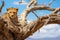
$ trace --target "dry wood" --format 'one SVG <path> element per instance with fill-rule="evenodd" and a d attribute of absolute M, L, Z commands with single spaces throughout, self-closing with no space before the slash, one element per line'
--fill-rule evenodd
<path fill-rule="evenodd" d="M 25 39 L 34 33 L 34 32 L 36 32 L 37 30 L 40 29 L 43 25 L 47 25 L 47 24 L 60 24 L 60 14 L 57 14 L 58 12 L 60 12 L 60 8 L 51 8 L 52 7 L 44 6 L 44 5 L 37 5 L 27 8 L 20 14 L 20 23 L 16 23 L 16 21 L 14 21 L 15 23 L 18 24 L 13 26 L 14 23 L 12 22 L 13 20 L 10 19 L 11 20 L 5 21 L 5 19 L 4 18 L 2 18 L 2 16 L 0 17 L 0 40 L 23 40 Z M 41 16 L 39 17 L 33 12 L 37 16 L 37 19 L 28 24 L 26 18 L 29 13 L 36 10 L 48 10 L 48 11 L 52 11 L 51 14 L 48 14 L 48 15 L 44 16 L 41 17 Z M 16 19 L 18 21 L 18 18 Z M 10 10 L 12 12 L 12 10 Z M 46 20 L 48 20 L 47 22 Z M 9 13 L 9 12 L 6 12 Z M 9 23 L 9 22 L 11 22 Z M 10 23 L 12 23 L 10 24 Z M 4 3 L 3 3 L 4 4 Z M 0 9 L 1 10 L 1 9 Z M 16 9 L 17 10 L 17 9 Z M 15 11 L 15 10 L 14 11 Z M 17 12 L 17 11 L 16 11 Z M 17 15 L 17 14 L 16 14 Z M 14 15 L 15 16 L 15 15 Z M 17 16 L 16 16 L 17 17 Z M 7 19 L 6 20 L 7 20 Z M 9 24 L 9 25 L 8 25 Z"/>

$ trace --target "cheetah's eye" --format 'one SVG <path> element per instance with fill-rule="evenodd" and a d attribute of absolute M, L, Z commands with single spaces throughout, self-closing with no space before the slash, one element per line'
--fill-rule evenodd
<path fill-rule="evenodd" d="M 8 12 L 11 13 L 13 12 Z"/>
<path fill-rule="evenodd" d="M 12 12 L 15 13 L 17 12 Z"/>

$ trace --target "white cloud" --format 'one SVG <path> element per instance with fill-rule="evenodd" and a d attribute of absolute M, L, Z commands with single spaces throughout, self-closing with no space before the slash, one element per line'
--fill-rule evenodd
<path fill-rule="evenodd" d="M 50 37 L 48 38 L 55 37 L 56 37 L 60 35 L 60 25 L 56 24 L 51 24 L 43 26 L 40 30 L 40 32 L 36 31 L 38 32 L 36 32 L 31 36 L 28 38 L 46 38 Z"/>
<path fill-rule="evenodd" d="M 27 20 L 28 25 L 30 22 L 32 22 Z"/>
<path fill-rule="evenodd" d="M 26 5 L 28 3 L 24 1 L 21 3 L 18 2 L 20 1 L 14 1 L 13 4 L 16 5 Z"/>
<path fill-rule="evenodd" d="M 14 5 L 19 5 L 19 2 L 13 2 Z"/>
<path fill-rule="evenodd" d="M 42 29 L 39 31 L 43 33 L 48 32 L 46 30 Z"/>
<path fill-rule="evenodd" d="M 57 24 L 47 24 L 49 25 L 44 25 L 43 28 L 46 29 L 50 29 L 59 28 L 59 25 Z"/>

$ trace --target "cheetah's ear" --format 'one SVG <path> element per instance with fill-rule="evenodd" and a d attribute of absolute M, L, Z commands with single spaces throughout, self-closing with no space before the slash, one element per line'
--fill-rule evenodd
<path fill-rule="evenodd" d="M 7 12 L 9 9 L 11 8 L 7 8 Z"/>
<path fill-rule="evenodd" d="M 18 8 L 15 9 L 18 11 Z"/>

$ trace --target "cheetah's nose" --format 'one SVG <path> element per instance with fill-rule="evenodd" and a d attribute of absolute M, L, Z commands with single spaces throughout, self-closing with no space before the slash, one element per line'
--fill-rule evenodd
<path fill-rule="evenodd" d="M 11 15 L 12 18 L 14 15 Z"/>

